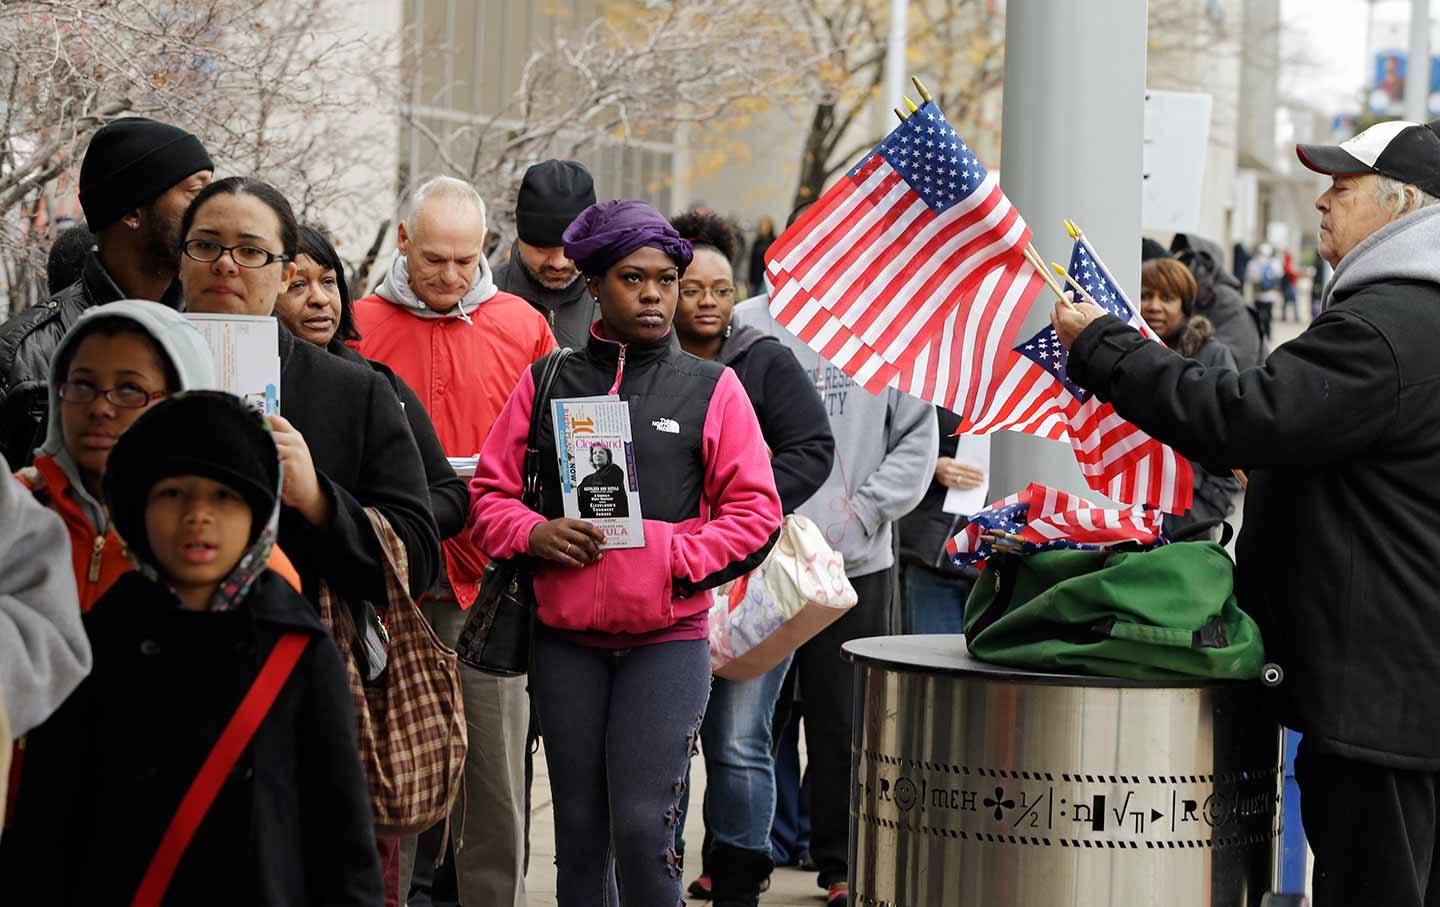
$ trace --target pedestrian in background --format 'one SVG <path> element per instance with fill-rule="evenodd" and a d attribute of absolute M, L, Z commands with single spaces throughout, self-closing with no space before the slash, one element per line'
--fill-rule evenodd
<path fill-rule="evenodd" d="M 764 258 L 776 238 L 774 222 L 769 216 L 762 216 L 758 222 L 755 236 L 749 251 L 747 275 L 747 286 L 752 296 L 767 292 L 764 280 L 765 269 Z"/>
<path fill-rule="evenodd" d="M 1267 344 L 1271 339 L 1274 310 L 1277 304 L 1282 302 L 1285 271 L 1281 260 L 1269 243 L 1262 243 L 1247 268 L 1246 285 L 1250 290 L 1262 338 Z"/>
<path fill-rule="evenodd" d="M 671 219 L 676 231 L 692 244 L 694 258 L 681 279 L 674 325 L 682 349 L 692 355 L 731 367 L 740 380 L 759 420 L 783 514 L 791 514 L 821 487 L 833 466 L 834 445 L 822 401 L 812 381 L 789 350 L 774 337 L 733 322 L 735 295 L 734 263 L 739 253 L 740 236 L 731 223 L 713 212 L 690 211 Z M 707 775 L 703 811 L 706 832 L 701 854 L 701 874 L 689 889 L 691 896 L 713 897 L 716 907 L 754 907 L 773 870 L 769 838 L 775 807 L 772 723 L 779 692 L 792 658 L 787 657 L 767 674 L 741 683 L 715 677 L 700 737 Z M 683 824 L 677 827 L 677 847 L 682 843 Z"/>
<path fill-rule="evenodd" d="M 1300 273 L 1295 267 L 1293 256 L 1288 248 L 1283 254 L 1282 265 L 1283 272 L 1282 291 L 1283 302 L 1281 316 L 1282 321 L 1290 321 L 1292 310 L 1294 314 L 1294 320 L 1299 322 L 1300 318 L 1298 302 L 1298 284 L 1300 277 Z"/>
<path fill-rule="evenodd" d="M 442 545 L 462 530 L 468 509 L 468 489 L 448 460 L 427 411 L 408 384 L 385 364 L 367 359 L 346 344 L 360 341 L 343 263 L 325 234 L 313 226 L 301 225 L 295 275 L 277 299 L 275 316 L 296 337 L 348 361 L 366 365 L 384 377 L 397 395 L 424 465 L 430 505 Z M 415 864 L 416 836 L 402 838 L 380 837 L 379 844 L 385 877 L 387 905 L 404 905 Z M 377 619 L 373 603 L 362 601 L 349 603 L 360 612 L 353 617 L 355 627 L 371 627 Z"/>
<path fill-rule="evenodd" d="M 565 518 L 550 410 L 540 416 L 541 514 L 521 503 L 522 467 L 541 361 L 524 374 L 487 440 L 472 488 L 475 540 L 493 557 L 529 556 L 541 562 L 534 581 L 537 624 L 530 680 L 545 739 L 554 806 L 560 907 L 589 907 L 609 897 L 608 881 L 617 870 L 627 904 L 672 905 L 681 902 L 680 867 L 674 837 L 689 759 L 697 744 L 711 681 L 708 639 L 709 589 L 760 565 L 781 526 L 780 504 L 759 423 L 734 371 L 680 351 L 671 334 L 680 281 L 692 259 L 692 248 L 653 207 L 637 200 L 592 205 L 565 231 L 566 256 L 577 263 L 601 312 L 588 342 L 558 371 L 552 400 L 613 394 L 629 405 L 645 547 L 600 550 L 604 536 L 593 524 Z"/>

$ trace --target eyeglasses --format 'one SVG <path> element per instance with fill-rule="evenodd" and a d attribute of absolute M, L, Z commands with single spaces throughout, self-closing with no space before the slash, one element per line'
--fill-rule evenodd
<path fill-rule="evenodd" d="M 286 255 L 278 255 L 262 248 L 251 245 L 226 246 L 209 240 L 197 239 L 184 242 L 182 248 L 185 255 L 195 261 L 205 263 L 217 262 L 227 251 L 236 265 L 250 269 L 258 269 L 277 261 L 282 262 L 288 260 Z"/>
<path fill-rule="evenodd" d="M 694 285 L 681 287 L 679 295 L 685 302 L 694 303 L 701 301 L 707 292 L 714 297 L 716 301 L 722 304 L 733 301 L 735 294 L 735 287 L 712 287 L 708 288 Z"/>
<path fill-rule="evenodd" d="M 120 408 L 139 408 L 147 406 L 152 401 L 170 395 L 168 390 L 150 392 L 134 384 L 122 384 L 113 388 L 101 389 L 86 381 L 76 381 L 61 383 L 57 388 L 60 399 L 65 402 L 80 404 L 90 403 L 103 395 L 108 402 Z"/>

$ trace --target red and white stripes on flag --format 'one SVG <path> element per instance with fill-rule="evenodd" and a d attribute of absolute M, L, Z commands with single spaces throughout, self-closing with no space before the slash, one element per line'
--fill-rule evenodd
<path fill-rule="evenodd" d="M 1044 282 L 1022 257 L 1031 232 L 1000 189 L 995 174 L 988 174 L 959 202 L 938 212 L 878 152 L 831 189 L 773 244 L 767 256 L 767 274 L 772 287 L 770 309 L 777 321 L 872 393 L 892 385 L 966 414 L 968 405 L 985 398 L 985 385 L 999 376 L 996 360 L 1008 356 L 1021 322 Z"/>
<path fill-rule="evenodd" d="M 1139 507 L 1120 509 L 1099 507 L 1080 497 L 1042 485 L 1032 484 L 1027 490 L 1031 495 L 1028 521 L 1020 535 L 1027 540 L 1042 544 L 1063 539 L 1077 543 L 1107 546 L 1126 542 L 1153 544 L 1158 537 L 1163 519 L 1163 513 Z"/>
<path fill-rule="evenodd" d="M 1024 553 L 1052 550 L 1103 548 L 1125 543 L 1153 546 L 1161 542 L 1163 516 L 1159 511 L 1139 507 L 1124 509 L 1098 507 L 1083 498 L 1039 484 L 1032 485 L 995 503 L 973 516 L 964 528 L 947 543 L 946 551 L 957 565 L 966 566 L 988 558 L 993 549 L 984 535 L 999 531 L 1021 540 L 1020 550 Z"/>
<path fill-rule="evenodd" d="M 1005 373 L 979 415 L 961 422 L 962 433 L 983 435 L 1006 429 L 1070 443 L 1087 486 L 1111 498 L 1132 505 L 1147 505 L 1167 513 L 1183 513 L 1190 508 L 1193 495 L 1193 471 L 1187 460 L 1122 418 L 1111 405 L 1092 395 L 1082 402 L 1049 373 L 1021 354 L 1012 352 Z"/>

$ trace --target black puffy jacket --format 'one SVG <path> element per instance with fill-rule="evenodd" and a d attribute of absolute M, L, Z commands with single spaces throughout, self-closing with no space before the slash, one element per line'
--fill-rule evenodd
<path fill-rule="evenodd" d="M 1237 372 L 1207 368 L 1149 341 L 1111 315 L 1094 321 L 1075 341 L 1068 364 L 1070 378 L 1115 406 L 1120 415 L 1194 461 L 1250 470 L 1243 523 L 1237 546 L 1236 599 L 1261 625 L 1268 659 L 1284 667 L 1285 681 L 1268 694 L 1281 722 L 1306 734 L 1307 743 L 1350 759 L 1414 770 L 1440 770 L 1440 525 L 1440 482 L 1440 356 L 1440 282 L 1395 280 L 1369 283 L 1331 298 L 1331 304 L 1300 337 L 1275 349 L 1262 367 Z"/>
<path fill-rule="evenodd" d="M 717 361 L 734 369 L 754 409 L 771 456 L 771 465 L 783 512 L 788 515 L 809 500 L 824 483 L 833 468 L 834 442 L 824 404 L 817 388 L 791 351 L 775 338 L 747 325 L 733 325 L 732 335 L 723 342 Z"/>

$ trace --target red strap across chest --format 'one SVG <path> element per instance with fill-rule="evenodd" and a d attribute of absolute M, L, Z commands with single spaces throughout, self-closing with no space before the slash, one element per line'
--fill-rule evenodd
<path fill-rule="evenodd" d="M 132 900 L 132 907 L 159 907 L 181 858 L 233 767 L 250 742 L 294 668 L 310 639 L 308 634 L 296 631 L 284 634 L 271 651 L 254 682 L 233 715 L 187 791 L 171 820 Z"/>

